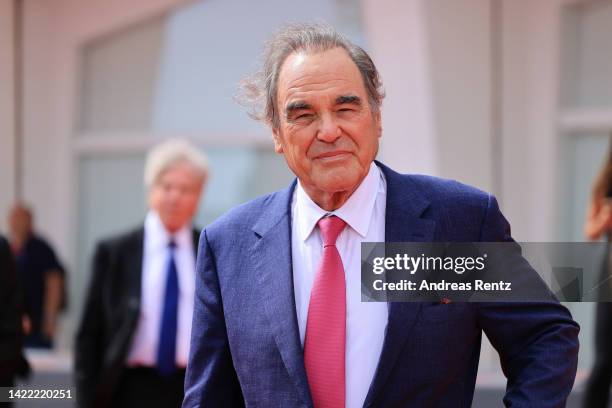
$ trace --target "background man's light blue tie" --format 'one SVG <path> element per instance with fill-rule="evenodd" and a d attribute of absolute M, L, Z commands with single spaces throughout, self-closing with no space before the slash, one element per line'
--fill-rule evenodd
<path fill-rule="evenodd" d="M 164 301 L 162 314 L 158 352 L 157 353 L 157 364 L 160 374 L 167 376 L 172 375 L 176 369 L 175 360 L 178 305 L 179 288 L 177 271 L 174 259 L 174 255 L 176 244 L 172 240 L 169 244 L 169 256 L 167 270 Z"/>

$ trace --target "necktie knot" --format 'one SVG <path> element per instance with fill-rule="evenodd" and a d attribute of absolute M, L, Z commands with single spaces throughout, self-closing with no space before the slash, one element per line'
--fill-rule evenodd
<path fill-rule="evenodd" d="M 340 233 L 344 228 L 346 226 L 346 222 L 340 218 L 334 215 L 328 217 L 324 217 L 319 220 L 317 224 L 320 230 L 321 236 L 323 243 L 324 247 L 328 246 L 332 246 L 336 244 L 336 241 Z"/>
<path fill-rule="evenodd" d="M 176 242 L 174 238 L 171 238 L 168 243 L 168 247 L 170 250 L 174 250 L 177 246 Z"/>

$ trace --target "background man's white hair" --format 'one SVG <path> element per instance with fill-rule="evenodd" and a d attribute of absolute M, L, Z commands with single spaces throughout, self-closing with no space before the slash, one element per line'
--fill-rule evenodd
<path fill-rule="evenodd" d="M 184 163 L 192 167 L 195 173 L 201 178 L 201 182 L 205 183 L 208 173 L 208 161 L 205 154 L 190 143 L 185 140 L 179 139 L 171 139 L 159 144 L 149 151 L 146 161 L 144 175 L 145 186 L 149 189 L 153 186 L 164 172 L 175 165 Z"/>

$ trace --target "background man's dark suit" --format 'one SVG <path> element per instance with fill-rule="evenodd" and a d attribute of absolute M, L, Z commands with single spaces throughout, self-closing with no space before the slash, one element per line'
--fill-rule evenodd
<path fill-rule="evenodd" d="M 143 227 L 124 235 L 102 242 L 97 246 L 93 262 L 93 272 L 82 322 L 77 334 L 76 355 L 76 380 L 78 392 L 79 404 L 83 406 L 107 406 L 109 400 L 117 390 L 117 385 L 124 371 L 126 358 L 139 317 L 140 307 L 144 236 Z M 193 248 L 197 248 L 199 231 L 193 230 Z"/>
<path fill-rule="evenodd" d="M 8 243 L 4 238 L 0 236 L 0 387 L 13 386 L 16 374 L 26 375 L 29 370 L 29 367 L 22 354 L 22 346 L 23 340 L 20 298 L 20 294 L 14 260 Z M 1 402 L 0 406 L 4 406 Z"/>
<path fill-rule="evenodd" d="M 240 206 L 207 227 L 202 233 L 196 270 L 197 278 L 191 349 L 186 381 L 184 407 L 312 407 L 297 323 L 292 274 L 291 245 L 291 202 L 296 183 L 288 188 Z M 504 402 L 511 407 L 562 407 L 572 387 L 576 371 L 578 348 L 578 327 L 567 310 L 556 301 L 535 303 L 390 303 L 387 329 L 377 370 L 364 403 L 365 407 L 469 407 L 472 401 L 478 364 L 482 332 L 486 333 L 499 354 L 508 385 Z M 490 195 L 459 183 L 425 176 L 401 175 L 380 164 L 387 182 L 385 237 L 386 242 L 435 241 L 512 241 L 509 225 L 500 212 L 496 200 Z"/>

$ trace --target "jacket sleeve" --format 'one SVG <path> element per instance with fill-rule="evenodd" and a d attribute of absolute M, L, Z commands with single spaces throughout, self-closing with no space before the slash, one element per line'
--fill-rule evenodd
<path fill-rule="evenodd" d="M 85 307 L 77 333 L 76 339 L 75 362 L 75 379 L 77 390 L 77 401 L 79 407 L 89 407 L 93 405 L 100 372 L 102 368 L 104 327 L 103 305 L 102 298 L 104 280 L 109 262 L 108 250 L 104 244 L 99 244 L 96 249 L 92 264 L 92 273 L 85 303 Z"/>
<path fill-rule="evenodd" d="M 534 302 L 490 302 L 477 304 L 478 322 L 499 354 L 503 371 L 507 378 L 507 386 L 503 404 L 513 407 L 564 407 L 574 381 L 577 367 L 579 326 L 572 318 L 568 310 L 554 299 Z M 490 195 L 481 231 L 480 240 L 484 242 L 513 242 L 510 233 L 510 226 L 501 213 L 494 197 Z M 518 267 L 530 268 L 517 251 L 515 260 L 507 260 Z"/>
<path fill-rule="evenodd" d="M 21 360 L 22 334 L 21 328 L 20 299 L 14 262 L 8 243 L 0 236 L 0 386 L 11 386 Z"/>
<path fill-rule="evenodd" d="M 207 230 L 203 230 L 200 239 L 196 269 L 196 282 L 194 312 L 193 319 L 189 360 L 186 373 L 184 407 L 244 407 L 244 401 L 237 375 L 233 365 L 227 334 L 215 255 L 208 240 Z"/>

